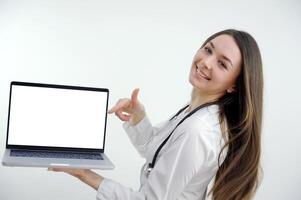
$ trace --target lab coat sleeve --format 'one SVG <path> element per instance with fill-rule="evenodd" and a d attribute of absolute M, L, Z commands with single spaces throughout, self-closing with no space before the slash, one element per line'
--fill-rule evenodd
<path fill-rule="evenodd" d="M 205 170 L 208 165 L 212 164 L 213 160 L 217 160 L 211 156 L 217 153 L 213 153 L 212 140 L 216 139 L 212 136 L 209 135 L 213 133 L 206 132 L 206 130 L 196 132 L 192 129 L 186 131 L 173 141 L 172 145 L 164 151 L 162 153 L 157 162 L 155 167 L 150 174 L 146 184 L 138 191 L 133 191 L 133 190 L 113 181 L 106 179 L 100 184 L 97 196 L 98 200 L 146 200 L 177 200 L 186 186 L 200 170 Z"/>
<path fill-rule="evenodd" d="M 146 198 L 145 194 L 140 192 L 136 192 L 134 191 L 130 188 L 124 186 L 112 180 L 108 179 L 104 178 L 106 179 L 103 179 L 98 189 L 97 195 L 96 198 L 98 200 L 145 200 Z"/>
<path fill-rule="evenodd" d="M 124 130 L 125 130 L 129 137 L 132 143 L 136 149 L 143 158 L 146 158 L 146 156 L 148 152 L 148 144 L 152 141 L 153 137 L 157 134 L 159 130 L 167 121 L 165 121 L 153 127 L 147 115 L 145 115 L 145 117 L 137 124 L 133 126 L 128 122 L 125 122 L 123 125 Z"/>

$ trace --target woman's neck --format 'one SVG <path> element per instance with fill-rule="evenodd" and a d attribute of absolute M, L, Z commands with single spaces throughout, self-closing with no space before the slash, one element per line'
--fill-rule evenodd
<path fill-rule="evenodd" d="M 202 93 L 195 88 L 194 87 L 191 93 L 191 99 L 189 105 L 189 106 L 186 112 L 189 112 L 201 105 L 215 100 L 219 97 L 214 96 L 216 95 L 210 96 L 212 95 L 208 95 L 200 94 Z"/>

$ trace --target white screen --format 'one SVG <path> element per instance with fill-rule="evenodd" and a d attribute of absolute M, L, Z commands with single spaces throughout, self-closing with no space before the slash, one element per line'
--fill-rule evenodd
<path fill-rule="evenodd" d="M 12 87 L 10 111 L 8 144 L 13 145 L 26 145 L 39 146 L 62 147 L 84 148 L 103 149 L 103 143 L 105 128 L 105 124 L 107 100 L 108 92 L 79 90 L 54 88 L 38 87 L 13 85 Z"/>

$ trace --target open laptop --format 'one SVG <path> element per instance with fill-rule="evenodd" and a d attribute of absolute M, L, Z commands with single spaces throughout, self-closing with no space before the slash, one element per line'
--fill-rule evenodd
<path fill-rule="evenodd" d="M 8 115 L 6 148 L 2 162 L 4 166 L 53 167 L 61 167 L 95 169 L 113 169 L 114 165 L 112 163 L 104 153 L 109 90 L 104 88 L 97 88 L 59 85 L 35 83 L 17 82 L 11 82 L 10 87 L 9 108 Z"/>

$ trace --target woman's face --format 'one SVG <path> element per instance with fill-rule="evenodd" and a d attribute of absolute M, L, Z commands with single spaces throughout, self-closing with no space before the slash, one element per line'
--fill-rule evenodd
<path fill-rule="evenodd" d="M 241 60 L 242 62 L 241 54 L 239 48 L 233 38 L 228 35 L 224 34 L 216 37 L 199 49 L 194 57 L 191 68 L 189 76 L 189 81 L 193 86 L 202 96 L 206 95 L 213 98 L 218 98 L 222 96 L 227 92 L 230 93 L 235 91 L 235 83 L 241 69 Z"/>

